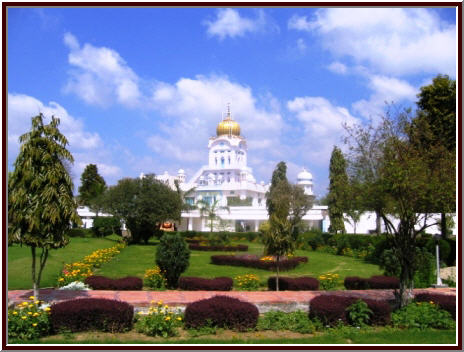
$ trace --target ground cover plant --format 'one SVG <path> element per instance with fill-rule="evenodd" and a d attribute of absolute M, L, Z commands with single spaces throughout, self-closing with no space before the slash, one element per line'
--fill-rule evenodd
<path fill-rule="evenodd" d="M 13 308 L 8 310 L 8 337 L 14 340 L 16 339 L 21 340 L 27 340 L 36 339 L 42 336 L 46 336 L 50 333 L 51 329 L 49 318 L 50 309 L 47 305 L 43 305 L 43 302 L 38 300 L 34 296 L 30 296 L 28 301 L 25 301 L 18 304 Z"/>
<path fill-rule="evenodd" d="M 444 329 L 450 329 L 455 326 L 455 322 L 449 312 L 441 308 L 432 301 L 427 302 L 414 302 L 396 311 L 392 315 L 392 322 L 394 327 L 403 328 L 412 328 L 425 329 L 429 328 Z"/>
<path fill-rule="evenodd" d="M 212 255 L 211 258 L 211 264 L 219 265 L 242 266 L 274 271 L 278 269 L 282 271 L 287 271 L 293 269 L 301 263 L 303 262 L 307 262 L 307 257 L 281 257 L 278 263 L 273 256 L 242 255 Z"/>
<path fill-rule="evenodd" d="M 163 306 L 163 301 L 154 302 L 153 300 L 146 315 L 140 312 L 136 315 L 136 320 L 135 327 L 136 331 L 149 336 L 156 336 L 169 337 L 178 335 L 176 329 L 182 325 L 182 314 L 171 309 L 166 305 Z"/>

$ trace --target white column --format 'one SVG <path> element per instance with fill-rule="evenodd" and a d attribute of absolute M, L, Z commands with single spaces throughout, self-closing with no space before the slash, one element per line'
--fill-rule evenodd
<path fill-rule="evenodd" d="M 193 231 L 193 218 L 188 218 L 188 231 Z"/>
<path fill-rule="evenodd" d="M 255 220 L 255 230 L 253 231 L 258 232 L 259 228 L 259 220 Z"/>

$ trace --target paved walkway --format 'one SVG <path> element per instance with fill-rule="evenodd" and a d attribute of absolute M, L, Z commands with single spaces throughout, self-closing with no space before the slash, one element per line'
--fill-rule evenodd
<path fill-rule="evenodd" d="M 143 310 L 150 305 L 152 299 L 157 302 L 161 300 L 165 304 L 182 309 L 189 303 L 193 302 L 200 299 L 209 298 L 216 295 L 225 295 L 237 298 L 254 304 L 258 306 L 260 312 L 265 312 L 272 309 L 276 309 L 286 311 L 290 311 L 298 309 L 307 310 L 309 301 L 314 297 L 321 294 L 336 294 L 344 296 L 349 296 L 362 297 L 374 299 L 384 299 L 390 301 L 394 300 L 393 290 L 361 290 L 351 291 L 347 290 L 337 291 L 253 291 L 249 292 L 243 291 L 102 291 L 98 290 L 82 291 L 73 291 L 49 289 L 40 290 L 39 298 L 47 302 L 53 303 L 78 298 L 85 298 L 89 297 L 98 298 L 105 298 L 119 300 L 127 302 L 134 306 L 138 310 Z M 32 290 L 12 290 L 8 292 L 8 304 L 11 305 L 27 300 L 33 294 Z M 427 289 L 415 289 L 414 294 L 425 292 L 456 295 L 456 288 L 429 288 Z"/>

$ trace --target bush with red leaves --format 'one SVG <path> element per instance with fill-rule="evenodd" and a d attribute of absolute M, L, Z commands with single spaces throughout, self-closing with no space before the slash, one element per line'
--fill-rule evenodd
<path fill-rule="evenodd" d="M 295 278 L 285 277 L 279 277 L 279 290 L 290 290 L 294 291 L 307 290 L 319 290 L 319 282 L 317 279 L 310 277 L 299 277 Z M 271 292 L 276 290 L 276 277 L 269 277 L 267 282 L 268 288 Z"/>
<path fill-rule="evenodd" d="M 355 276 L 351 277 L 346 277 L 344 281 L 344 285 L 347 290 L 364 290 L 369 288 L 369 286 L 368 279 Z"/>
<path fill-rule="evenodd" d="M 211 260 L 212 264 L 251 267 L 259 269 L 270 270 L 276 270 L 277 265 L 276 261 L 272 261 L 262 260 L 258 257 L 253 255 L 212 255 Z M 279 270 L 283 271 L 287 271 L 295 268 L 300 262 L 306 263 L 308 259 L 305 257 L 290 257 L 292 258 L 283 259 L 279 261 Z"/>
<path fill-rule="evenodd" d="M 312 299 L 309 303 L 309 317 L 312 319 L 317 318 L 326 325 L 334 326 L 340 321 L 347 325 L 348 322 L 348 315 L 346 309 L 360 298 L 354 297 L 350 297 L 335 295 L 321 295 Z M 391 307 L 387 302 L 362 298 L 362 299 L 372 311 L 370 322 L 371 325 L 385 325 L 389 323 L 391 319 Z"/>
<path fill-rule="evenodd" d="M 50 315 L 50 320 L 52 328 L 55 332 L 66 331 L 76 332 L 80 331 L 97 330 L 111 332 L 123 332 L 131 329 L 132 327 L 134 312 L 134 307 L 125 302 L 100 298 L 82 298 L 61 302 L 51 306 Z"/>
<path fill-rule="evenodd" d="M 94 290 L 142 290 L 143 284 L 143 280 L 139 278 L 135 277 L 128 277 L 117 279 L 113 279 L 102 276 L 90 276 L 85 279 L 84 283 Z"/>
<path fill-rule="evenodd" d="M 198 290 L 217 291 L 231 291 L 233 284 L 233 279 L 226 277 L 219 277 L 212 279 L 203 278 L 195 277 L 180 277 L 179 282 L 179 288 L 183 290 L 187 290 L 194 291 Z"/>
<path fill-rule="evenodd" d="M 243 331 L 256 327 L 258 319 L 259 312 L 256 306 L 250 303 L 241 301 L 235 298 L 224 296 L 214 296 L 214 297 L 197 301 L 187 305 L 184 315 L 184 320 L 186 328 L 198 328 L 209 325 Z"/>
<path fill-rule="evenodd" d="M 368 279 L 368 285 L 370 289 L 399 289 L 400 285 L 399 279 L 395 277 L 381 276 L 372 276 L 372 277 Z"/>
<path fill-rule="evenodd" d="M 196 244 L 191 243 L 193 244 L 189 244 L 189 249 L 193 250 L 206 251 L 248 251 L 248 246 L 246 245 L 228 246 L 224 246 L 214 245 L 216 246 L 210 245 L 202 245 L 195 243 Z"/>
<path fill-rule="evenodd" d="M 415 295 L 415 301 L 420 302 L 433 302 L 438 305 L 442 309 L 448 311 L 452 315 L 453 319 L 456 319 L 456 296 L 450 295 L 441 294 L 427 293 L 420 293 Z"/>

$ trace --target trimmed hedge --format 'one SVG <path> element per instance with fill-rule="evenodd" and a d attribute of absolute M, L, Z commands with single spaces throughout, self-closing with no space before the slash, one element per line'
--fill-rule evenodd
<path fill-rule="evenodd" d="M 135 277 L 126 277 L 118 279 L 113 279 L 102 276 L 88 276 L 84 281 L 85 284 L 89 285 L 89 287 L 95 290 L 142 290 L 143 284 L 143 280 L 139 278 Z"/>
<path fill-rule="evenodd" d="M 221 255 L 212 255 L 211 258 L 211 263 L 217 265 L 225 265 L 238 266 L 251 267 L 259 269 L 270 270 L 276 270 L 277 266 L 275 261 L 265 261 L 261 260 L 256 256 L 246 255 L 248 256 Z M 287 271 L 295 268 L 300 263 L 305 263 L 308 261 L 307 257 L 293 257 L 279 261 L 279 270 L 283 271 Z"/>
<path fill-rule="evenodd" d="M 226 277 L 219 277 L 212 279 L 203 278 L 195 277 L 180 277 L 179 282 L 179 288 L 183 290 L 198 291 L 196 290 L 217 291 L 231 291 L 233 284 L 233 279 Z"/>
<path fill-rule="evenodd" d="M 279 277 L 279 290 L 290 290 L 294 291 L 307 290 L 319 290 L 319 282 L 317 279 L 310 277 L 299 277 L 295 278 L 285 277 Z M 271 292 L 276 290 L 276 277 L 269 277 L 267 282 L 268 288 Z"/>
<path fill-rule="evenodd" d="M 132 328 L 134 312 L 134 307 L 125 302 L 100 298 L 81 298 L 58 303 L 51 306 L 50 315 L 50 320 L 53 331 L 58 332 L 65 330 L 73 332 L 93 330 L 97 330 L 111 332 L 121 332 L 129 330 Z"/>
<path fill-rule="evenodd" d="M 309 317 L 312 319 L 317 318 L 326 325 L 335 326 L 340 321 L 347 325 L 348 321 L 348 315 L 346 309 L 360 298 L 354 297 L 348 297 L 336 295 L 319 295 L 311 300 L 309 303 Z M 385 325 L 390 323 L 391 317 L 391 307 L 387 302 L 362 298 L 362 301 L 364 301 L 372 311 L 370 318 L 370 325 Z"/>
<path fill-rule="evenodd" d="M 189 244 L 189 248 L 190 250 L 209 251 L 248 251 L 248 246 L 246 245 L 229 246 L 209 245 L 201 245 L 197 243 L 191 243 Z"/>
<path fill-rule="evenodd" d="M 253 328 L 255 328 L 258 320 L 259 312 L 256 306 L 250 303 L 241 301 L 235 298 L 224 296 L 215 296 L 211 298 L 200 300 L 187 305 L 184 315 L 184 320 L 186 328 L 198 328 L 209 325 L 243 331 Z"/>
<path fill-rule="evenodd" d="M 346 277 L 344 281 L 344 285 L 346 289 L 351 290 L 377 289 L 399 289 L 399 279 L 395 277 L 381 276 L 373 276 L 370 278 L 362 278 L 355 276 L 351 277 Z"/>
<path fill-rule="evenodd" d="M 453 319 L 456 319 L 456 296 L 450 295 L 441 294 L 427 293 L 422 293 L 415 295 L 415 302 L 429 302 L 431 301 L 438 305 L 442 309 L 448 311 L 452 315 Z"/>

